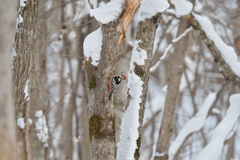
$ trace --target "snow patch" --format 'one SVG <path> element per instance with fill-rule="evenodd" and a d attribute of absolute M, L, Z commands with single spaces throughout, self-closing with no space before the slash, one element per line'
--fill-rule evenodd
<path fill-rule="evenodd" d="M 29 80 L 27 80 L 25 86 L 24 90 L 25 98 L 28 98 L 25 100 L 29 100 L 28 91 L 28 86 Z"/>
<path fill-rule="evenodd" d="M 219 114 L 221 113 L 219 109 L 217 108 L 213 108 L 212 111 L 212 113 Z"/>
<path fill-rule="evenodd" d="M 17 125 L 22 129 L 26 128 L 25 127 L 24 118 L 18 118 Z"/>
<path fill-rule="evenodd" d="M 172 0 L 170 1 L 174 4 L 176 12 L 176 15 L 179 16 L 187 15 L 191 13 L 193 7 L 192 3 L 187 0 Z"/>
<path fill-rule="evenodd" d="M 44 142 L 44 147 L 48 147 L 48 143 L 47 142 L 49 137 L 48 134 L 48 128 L 45 117 L 43 114 L 43 111 L 41 110 L 37 111 L 36 110 L 35 117 L 37 117 L 38 118 L 35 124 L 36 129 L 37 133 L 37 136 L 40 142 L 41 141 L 43 144 Z"/>
<path fill-rule="evenodd" d="M 165 10 L 169 8 L 170 5 L 169 4 L 167 0 L 142 0 L 141 3 L 138 14 L 138 21 L 144 21 L 146 18 L 149 19 L 156 15 L 156 14 L 160 12 L 164 12 Z"/>
<path fill-rule="evenodd" d="M 25 125 L 24 118 L 18 118 L 17 122 L 17 126 L 18 124 L 19 128 L 24 129 L 26 124 Z M 29 117 L 28 122 L 30 124 L 32 124 L 32 121 Z"/>
<path fill-rule="evenodd" d="M 117 157 L 118 160 L 130 160 L 134 159 L 134 154 L 135 150 L 137 147 L 136 140 L 138 139 L 139 135 L 138 131 L 139 123 L 138 118 L 139 120 L 139 112 L 141 100 L 141 98 L 143 87 L 142 89 L 143 82 L 139 76 L 138 76 L 133 72 L 129 74 L 128 78 L 129 80 L 127 85 L 129 89 L 129 94 L 130 94 L 132 98 L 130 100 L 129 105 L 125 113 L 123 118 L 121 127 L 122 133 L 120 138 L 120 142 L 118 144 L 119 147 Z"/>
<path fill-rule="evenodd" d="M 135 67 L 134 63 L 137 63 L 139 65 L 144 65 L 145 61 L 144 63 L 145 59 L 147 59 L 147 52 L 139 47 L 139 43 L 143 42 L 141 41 L 143 40 L 135 40 L 134 44 L 134 48 L 132 52 L 132 55 L 130 65 L 130 70 L 133 71 Z"/>
<path fill-rule="evenodd" d="M 147 52 L 139 47 L 139 43 L 143 41 L 139 40 L 136 40 L 134 46 L 134 50 L 133 48 L 132 55 L 130 65 L 130 72 L 128 76 L 128 81 L 127 86 L 129 89 L 129 95 L 131 96 L 127 110 L 126 110 L 123 118 L 121 127 L 122 133 L 120 137 L 120 141 L 118 144 L 119 149 L 118 147 L 117 159 L 120 160 L 130 160 L 134 159 L 134 154 L 137 147 L 137 146 L 136 142 L 139 137 L 138 129 L 139 125 L 139 112 L 141 100 L 142 90 L 143 90 L 142 86 L 144 82 L 141 79 L 141 78 L 134 73 L 134 67 L 135 69 L 134 63 L 136 63 L 139 65 L 144 65 L 144 62 L 147 57 Z"/>
<path fill-rule="evenodd" d="M 28 0 L 20 0 L 20 7 L 25 7 L 26 6 L 25 2 Z"/>
<path fill-rule="evenodd" d="M 167 91 L 168 85 L 164 85 L 166 86 L 162 87 L 162 91 L 166 93 L 167 93 Z"/>
<path fill-rule="evenodd" d="M 102 48 L 102 39 L 103 39 L 102 35 L 101 28 L 98 29 L 90 34 L 86 37 L 83 44 L 84 54 L 87 58 L 87 62 L 91 56 L 92 62 L 91 64 L 94 66 L 97 66 L 99 62 L 98 61 L 100 60 L 100 56 Z"/>
<path fill-rule="evenodd" d="M 124 2 L 125 4 L 125 0 L 112 0 L 104 6 L 102 7 L 100 6 L 99 8 L 93 9 L 90 10 L 90 16 L 93 17 L 93 16 L 95 17 L 97 21 L 99 21 L 103 24 L 107 24 L 112 21 L 116 20 L 120 15 L 122 13 Z"/>

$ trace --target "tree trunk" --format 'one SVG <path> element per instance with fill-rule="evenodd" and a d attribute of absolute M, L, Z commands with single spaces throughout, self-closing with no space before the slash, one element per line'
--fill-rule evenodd
<path fill-rule="evenodd" d="M 17 55 L 14 59 L 13 64 L 14 68 L 13 69 L 13 92 L 14 96 L 15 110 L 16 118 L 18 117 L 19 109 L 22 104 L 25 97 L 24 92 L 25 85 L 27 80 L 29 76 L 30 66 L 30 57 L 32 53 L 34 44 L 34 40 L 33 38 L 35 31 L 35 25 L 37 17 L 38 11 L 38 0 L 29 0 L 25 2 L 26 6 L 20 6 L 19 13 L 19 17 L 23 17 L 23 21 L 17 25 L 17 32 L 16 30 L 14 45 Z"/>
<path fill-rule="evenodd" d="M 38 15 L 37 21 L 35 26 L 37 30 L 38 31 L 34 37 L 34 48 L 31 53 L 31 57 L 30 70 L 31 74 L 29 76 L 29 103 L 30 111 L 29 119 L 30 117 L 33 121 L 36 119 L 35 115 L 36 111 L 41 110 L 43 110 L 44 113 L 48 108 L 47 102 L 49 95 L 47 84 L 46 59 L 46 44 L 45 46 L 46 41 L 45 40 L 47 36 L 46 32 L 47 30 L 47 25 L 45 22 L 47 18 L 46 16 L 40 17 L 40 15 Z M 45 158 L 45 160 L 49 159 L 49 147 L 44 147 L 44 144 L 40 141 L 39 140 L 37 136 L 37 132 L 35 128 L 35 124 L 31 125 L 30 139 L 31 144 L 34 144 L 34 147 L 31 147 L 32 157 L 32 159 L 43 158 Z M 40 13 L 43 8 L 45 8 L 46 3 L 46 0 L 43 0 L 39 2 L 38 9 Z M 48 123 L 47 115 L 45 115 L 47 121 Z M 25 115 L 25 120 L 26 118 L 27 112 Z"/>
<path fill-rule="evenodd" d="M 90 152 L 91 159 L 106 160 L 110 159 L 111 160 L 115 159 L 115 126 L 114 122 L 115 119 L 113 105 L 112 101 L 109 101 L 108 97 L 109 93 L 108 88 L 108 82 L 113 75 L 114 71 L 115 62 L 117 58 L 118 50 L 117 42 L 119 37 L 116 29 L 118 24 L 116 21 L 115 22 L 111 22 L 107 25 L 103 24 L 101 30 L 103 39 L 102 43 L 101 58 L 97 66 L 93 66 L 91 63 L 91 58 L 89 61 L 85 61 L 85 68 L 87 80 L 88 92 L 88 100 L 89 116 L 90 146 Z"/>
<path fill-rule="evenodd" d="M 157 24 L 161 17 L 161 14 L 157 14 L 157 15 L 153 17 L 150 19 L 146 19 L 143 21 L 139 22 L 137 29 L 136 41 L 137 40 L 141 40 L 143 41 L 139 43 L 139 47 L 147 52 L 147 58 L 145 61 L 144 65 L 135 65 L 135 69 L 134 70 L 135 74 L 139 76 L 144 83 L 143 84 L 142 88 L 143 88 L 142 92 L 141 101 L 139 112 L 139 125 L 140 125 L 138 129 L 139 134 L 139 138 L 137 140 L 137 147 L 138 147 L 135 152 L 135 159 L 139 159 L 140 155 L 140 151 L 141 139 L 143 120 L 147 95 L 148 86 L 150 71 L 150 65 L 152 57 L 153 48 L 155 37 L 157 26 L 159 24 Z M 128 92 L 128 94 L 127 107 L 129 104 L 129 100 L 130 102 L 131 97 Z"/>
<path fill-rule="evenodd" d="M 15 10 L 16 8 L 16 1 L 8 1 L 0 0 L 1 5 L 0 6 L 0 22 L 1 20 L 0 26 L 1 30 L 0 35 L 1 44 L 0 42 L 0 84 L 0 111 L 1 109 L 0 116 L 0 160 L 13 160 L 17 159 L 16 156 L 16 148 L 15 133 L 14 112 L 12 92 L 11 61 L 12 42 L 16 18 Z"/>
<path fill-rule="evenodd" d="M 166 155 L 163 157 L 157 157 L 154 159 L 167 160 L 168 158 L 168 151 L 171 139 L 173 132 L 176 119 L 176 114 L 179 91 L 179 88 L 182 76 L 184 69 L 184 64 L 183 60 L 185 56 L 187 48 L 188 37 L 184 37 L 176 46 L 173 53 L 170 58 L 172 58 L 171 63 L 172 64 L 171 71 L 170 75 L 167 81 L 168 82 L 168 86 L 165 105 L 164 112 L 162 120 L 162 124 L 160 129 L 158 141 L 157 146 L 157 150 L 159 153 L 163 153 Z M 177 36 L 181 35 L 189 26 L 189 22 L 184 18 L 181 18 L 178 30 Z"/>

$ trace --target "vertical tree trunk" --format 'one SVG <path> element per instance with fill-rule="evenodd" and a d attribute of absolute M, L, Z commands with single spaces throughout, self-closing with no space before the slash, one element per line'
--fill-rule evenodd
<path fill-rule="evenodd" d="M 16 16 L 15 12 L 16 8 L 16 1 L 8 1 L 0 0 L 1 5 L 0 6 L 0 22 L 1 20 L 0 27 L 1 28 L 0 35 L 0 41 L 1 39 L 0 48 L 0 89 L 0 127 L 0 160 L 13 160 L 17 159 L 16 156 L 16 148 L 15 133 L 14 112 L 12 92 L 11 61 L 11 54 L 13 36 L 15 26 Z"/>
<path fill-rule="evenodd" d="M 17 32 L 16 30 L 14 45 L 17 55 L 14 59 L 13 64 L 14 68 L 13 69 L 13 89 L 15 108 L 16 117 L 18 117 L 18 115 L 19 109 L 23 102 L 24 97 L 25 97 L 23 92 L 25 87 L 26 82 L 28 78 L 30 69 L 30 57 L 32 53 L 34 44 L 34 40 L 33 38 L 35 31 L 35 25 L 37 17 L 38 11 L 38 4 L 39 0 L 29 0 L 25 2 L 26 6 L 20 6 L 19 15 L 19 17 L 22 17 L 23 19 L 22 23 L 19 23 L 17 27 Z"/>
<path fill-rule="evenodd" d="M 136 64 L 134 70 L 135 74 L 139 76 L 144 83 L 143 82 L 142 89 L 143 87 L 140 106 L 139 113 L 139 125 L 140 125 L 138 129 L 139 134 L 139 138 L 137 140 L 137 147 L 138 147 L 135 152 L 135 159 L 139 159 L 140 155 L 140 151 L 141 139 L 143 120 L 147 95 L 148 86 L 150 71 L 150 65 L 152 57 L 153 48 L 155 37 L 157 26 L 159 24 L 157 24 L 161 17 L 161 14 L 157 14 L 157 15 L 153 17 L 150 19 L 146 19 L 143 21 L 139 22 L 137 29 L 137 31 L 136 40 L 140 40 L 143 41 L 139 43 L 139 47 L 147 52 L 147 59 L 145 59 L 145 61 L 144 65 L 140 65 L 142 66 Z M 131 98 L 131 97 L 128 92 L 127 106 L 129 106 L 129 102 Z"/>
<path fill-rule="evenodd" d="M 36 119 L 35 115 L 36 111 L 41 110 L 43 110 L 43 112 L 47 110 L 47 97 L 49 97 L 49 94 L 47 86 L 46 66 L 46 47 L 45 42 L 46 44 L 45 38 L 47 37 L 46 33 L 47 29 L 47 24 L 45 23 L 46 17 L 47 16 L 40 17 L 40 15 L 38 15 L 37 21 L 35 26 L 37 29 L 36 35 L 34 37 L 34 50 L 32 50 L 31 55 L 32 53 L 31 57 L 30 70 L 31 72 L 29 76 L 29 111 L 29 116 L 32 120 Z M 29 133 L 30 137 L 30 140 L 31 144 L 35 144 L 33 148 L 31 145 L 32 159 L 43 158 L 46 160 L 49 158 L 49 147 L 44 147 L 44 144 L 40 142 L 37 136 L 37 132 L 35 129 L 35 124 L 32 124 L 31 132 Z M 43 8 L 45 8 L 46 3 L 46 0 L 43 0 L 39 2 L 38 9 L 40 13 Z M 26 118 L 27 112 L 25 115 L 25 120 Z M 47 119 L 47 115 L 46 117 L 46 121 Z M 26 127 L 27 129 L 27 124 Z"/>
<path fill-rule="evenodd" d="M 157 145 L 157 150 L 159 153 L 163 153 L 167 156 L 163 157 L 157 157 L 154 159 L 167 160 L 168 155 L 168 151 L 171 139 L 173 132 L 176 119 L 176 114 L 179 91 L 179 88 L 181 80 L 182 75 L 184 70 L 184 64 L 183 60 L 185 56 L 187 48 L 188 37 L 184 37 L 176 46 L 172 55 L 172 62 L 171 60 L 172 65 L 171 72 L 169 77 L 167 81 L 168 82 L 168 86 L 166 99 L 164 111 L 161 128 L 159 133 L 159 137 Z M 178 30 L 177 36 L 181 35 L 189 26 L 190 25 L 188 21 L 184 18 L 181 18 Z"/>
<path fill-rule="evenodd" d="M 117 27 L 118 23 L 116 22 L 111 22 L 107 25 L 102 25 L 101 31 L 103 39 L 102 43 L 101 58 L 97 66 L 93 66 L 91 63 L 91 58 L 89 61 L 85 61 L 85 68 L 87 80 L 88 92 L 88 105 L 90 118 L 89 121 L 90 141 L 91 159 L 106 160 L 113 160 L 115 157 L 115 127 L 114 122 L 115 119 L 113 105 L 112 101 L 109 101 L 108 97 L 109 93 L 108 88 L 108 82 L 113 75 L 114 70 L 115 62 L 117 58 L 118 50 L 117 41 L 118 43 L 118 38 Z"/>

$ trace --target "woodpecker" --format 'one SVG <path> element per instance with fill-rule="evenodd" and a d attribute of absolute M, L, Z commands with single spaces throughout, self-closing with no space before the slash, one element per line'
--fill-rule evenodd
<path fill-rule="evenodd" d="M 118 86 L 121 82 L 122 80 L 126 80 L 126 76 L 121 73 L 121 76 L 117 75 L 116 75 L 111 79 L 110 80 L 111 84 L 109 84 L 110 93 L 109 96 L 109 100 L 111 100 L 112 93 L 116 90 Z"/>

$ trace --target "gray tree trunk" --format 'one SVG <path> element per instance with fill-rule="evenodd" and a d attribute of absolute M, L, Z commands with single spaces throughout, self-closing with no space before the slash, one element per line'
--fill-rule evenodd
<path fill-rule="evenodd" d="M 30 65 L 30 57 L 34 48 L 34 41 L 35 25 L 37 17 L 38 11 L 38 4 L 39 0 L 29 0 L 25 2 L 26 6 L 25 7 L 21 7 L 19 11 L 19 16 L 22 16 L 23 20 L 23 22 L 18 24 L 17 29 L 15 36 L 14 46 L 17 54 L 18 55 L 14 57 L 13 66 L 13 89 L 15 108 L 16 117 L 18 117 L 19 110 L 21 105 L 23 105 L 24 100 L 25 96 L 23 92 L 25 87 L 26 82 L 29 77 Z"/>
<path fill-rule="evenodd" d="M 1 39 L 0 48 L 0 89 L 0 128 L 0 160 L 13 160 L 17 159 L 16 156 L 16 151 L 15 130 L 13 102 L 12 91 L 11 60 L 11 54 L 13 45 L 12 42 L 14 35 L 15 26 L 16 18 L 16 7 L 17 1 L 8 1 L 0 0 L 1 5 L 0 6 L 0 22 L 1 20 L 0 27 L 1 28 L 0 35 L 0 41 Z"/>
<path fill-rule="evenodd" d="M 143 21 L 139 22 L 137 29 L 137 33 L 136 38 L 138 40 L 143 40 L 141 41 L 143 42 L 139 43 L 139 47 L 147 52 L 147 59 L 145 60 L 145 64 L 140 66 L 136 64 L 134 70 L 135 74 L 139 76 L 144 83 L 142 87 L 144 87 L 143 88 L 139 113 L 139 125 L 140 125 L 138 129 L 139 134 L 139 138 L 137 140 L 137 148 L 134 155 L 135 159 L 139 159 L 140 155 L 140 151 L 141 139 L 143 120 L 147 95 L 148 86 L 150 71 L 150 65 L 152 57 L 153 48 L 155 37 L 157 26 L 159 21 L 161 17 L 161 14 L 156 15 L 150 19 L 146 19 Z M 129 101 L 131 100 L 131 97 L 128 92 L 127 99 L 126 109 L 129 105 Z"/>
<path fill-rule="evenodd" d="M 32 120 L 36 119 L 35 115 L 36 111 L 41 110 L 44 112 L 47 110 L 47 102 L 49 95 L 47 84 L 46 65 L 46 44 L 45 46 L 46 41 L 45 40 L 47 36 L 46 32 L 47 30 L 46 16 L 40 17 L 40 15 L 39 14 L 37 20 L 35 28 L 39 31 L 37 31 L 35 36 L 33 37 L 35 42 L 33 46 L 35 50 L 32 50 L 31 62 L 30 66 L 29 85 L 29 106 L 30 108 L 29 113 L 30 111 L 29 116 Z M 30 125 L 32 126 L 30 134 L 30 142 L 31 144 L 35 144 L 35 147 L 31 147 L 32 159 L 45 158 L 45 160 L 49 160 L 49 147 L 44 147 L 44 143 L 40 142 L 37 136 L 37 132 L 35 129 L 35 124 Z M 38 9 L 40 13 L 42 11 L 41 10 L 45 8 L 46 2 L 48 0 L 43 0 L 39 2 Z M 47 122 L 47 115 L 45 115 Z M 25 118 L 27 114 L 26 112 L 25 116 Z M 27 122 L 26 120 L 25 123 Z"/>
<path fill-rule="evenodd" d="M 112 101 L 109 101 L 108 97 L 109 93 L 107 84 L 110 79 L 114 74 L 114 69 L 115 63 L 117 59 L 118 49 L 117 42 L 119 37 L 116 29 L 118 24 L 117 22 L 111 22 L 107 25 L 102 25 L 101 29 L 103 38 L 102 45 L 101 58 L 98 65 L 94 67 L 91 63 L 91 58 L 89 61 L 85 61 L 85 68 L 87 80 L 88 92 L 88 97 L 89 119 L 90 151 L 90 155 L 91 159 L 106 160 L 113 160 L 115 157 L 115 126 L 114 122 L 115 119 L 113 105 Z"/>
<path fill-rule="evenodd" d="M 167 80 L 168 87 L 167 92 L 164 111 L 162 122 L 160 130 L 159 135 L 157 146 L 157 151 L 160 153 L 165 153 L 166 156 L 162 157 L 155 157 L 155 159 L 166 160 L 168 159 L 168 151 L 171 139 L 173 132 L 176 119 L 176 115 L 177 105 L 179 93 L 179 88 L 181 80 L 182 75 L 184 70 L 184 64 L 183 60 L 185 56 L 187 48 L 188 37 L 184 37 L 176 46 L 174 49 L 174 53 L 171 56 L 172 60 L 170 61 L 172 65 L 171 66 L 170 75 Z M 190 25 L 188 21 L 184 18 L 181 18 L 178 30 L 177 36 L 181 35 L 189 26 Z"/>

